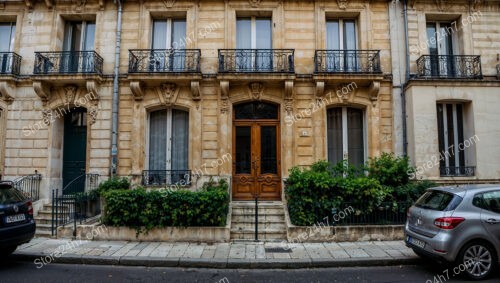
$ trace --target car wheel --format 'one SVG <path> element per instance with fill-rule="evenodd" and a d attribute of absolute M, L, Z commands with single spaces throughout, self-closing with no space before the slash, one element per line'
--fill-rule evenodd
<path fill-rule="evenodd" d="M 481 280 L 488 277 L 492 272 L 496 270 L 497 258 L 494 250 L 489 244 L 482 242 L 472 242 L 463 247 L 459 254 L 457 264 L 462 264 L 465 269 L 464 274 L 468 277 L 474 280 Z"/>
<path fill-rule="evenodd" d="M 7 256 L 13 253 L 17 248 L 17 246 L 10 246 L 12 247 L 7 247 L 0 250 L 0 254 L 3 256 Z"/>

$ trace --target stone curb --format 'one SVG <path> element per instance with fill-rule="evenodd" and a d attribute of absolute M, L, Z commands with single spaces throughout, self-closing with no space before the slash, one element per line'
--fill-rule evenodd
<path fill-rule="evenodd" d="M 317 259 L 233 259 L 179 258 L 141 257 L 124 256 L 120 257 L 104 256 L 95 256 L 70 254 L 66 254 L 58 258 L 54 258 L 53 262 L 57 263 L 72 264 L 105 265 L 137 266 L 158 267 L 180 267 L 195 268 L 234 269 L 289 269 L 312 268 L 343 267 L 360 267 L 379 266 L 402 265 L 411 265 L 421 263 L 421 259 L 417 257 L 376 258 Z M 43 254 L 16 253 L 10 256 L 10 259 L 22 261 L 34 261 L 35 259 L 48 256 L 49 255 Z"/>

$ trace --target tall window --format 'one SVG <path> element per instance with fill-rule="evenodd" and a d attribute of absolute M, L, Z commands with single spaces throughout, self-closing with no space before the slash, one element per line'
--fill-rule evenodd
<path fill-rule="evenodd" d="M 465 151 L 466 149 L 464 139 L 464 123 L 463 104 L 459 103 L 438 103 L 437 106 L 438 134 L 440 157 L 440 167 L 441 175 L 464 175 L 468 169 L 464 168 L 465 164 Z"/>
<path fill-rule="evenodd" d="M 355 20 L 341 19 L 337 19 L 335 20 L 328 20 L 326 23 L 326 45 L 328 50 L 335 50 L 336 52 L 332 53 L 327 60 L 327 68 L 333 71 L 357 71 L 357 58 L 356 54 L 357 44 L 357 36 Z"/>
<path fill-rule="evenodd" d="M 63 51 L 65 51 L 61 59 L 61 70 L 68 72 L 93 72 L 94 68 L 94 52 L 88 52 L 94 50 L 95 27 L 95 22 L 91 21 L 83 21 L 81 22 L 67 22 L 65 26 L 65 30 L 63 46 Z"/>
<path fill-rule="evenodd" d="M 174 184 L 186 178 L 186 172 L 188 169 L 188 150 L 189 140 L 188 136 L 189 130 L 189 113 L 185 111 L 173 109 L 155 111 L 150 113 L 149 130 L 149 166 L 150 176 L 153 176 L 154 180 L 149 180 L 148 183 L 167 184 Z"/>
<path fill-rule="evenodd" d="M 237 55 L 237 68 L 243 70 L 255 69 L 258 70 L 272 70 L 272 50 L 268 50 L 272 48 L 272 22 L 270 18 L 248 17 L 246 18 L 238 18 L 236 24 L 236 33 L 237 37 L 236 39 L 237 49 L 245 49 L 247 50 L 241 50 Z M 249 51 L 248 49 L 261 49 L 254 51 Z"/>
<path fill-rule="evenodd" d="M 328 155 L 328 159 L 331 163 L 335 164 L 343 160 L 347 160 L 349 164 L 357 166 L 364 164 L 365 158 L 364 131 L 364 117 L 363 110 L 355 108 L 345 107 L 338 107 L 336 108 L 332 108 L 327 111 L 327 133 Z"/>
<path fill-rule="evenodd" d="M 0 66 L 0 73 L 10 73 L 12 70 L 12 56 L 3 52 L 13 52 L 15 33 L 16 28 L 15 23 L 0 23 L 0 61 L 1 59 Z"/>
<path fill-rule="evenodd" d="M 449 76 L 454 75 L 455 69 L 455 64 L 453 54 L 453 37 L 454 31 L 450 23 L 436 22 L 428 22 L 426 29 L 428 39 L 429 53 L 431 56 L 430 62 L 431 74 L 434 76 Z"/>
<path fill-rule="evenodd" d="M 185 49 L 186 39 L 186 23 L 185 19 L 168 19 L 166 20 L 156 20 L 153 22 L 152 53 L 152 59 L 150 62 L 150 68 L 154 71 L 162 71 L 167 70 L 171 71 L 184 69 L 185 61 L 185 52 L 181 49 Z"/>

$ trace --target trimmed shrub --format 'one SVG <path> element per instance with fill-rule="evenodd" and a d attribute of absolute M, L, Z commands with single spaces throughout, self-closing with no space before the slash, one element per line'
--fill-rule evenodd
<path fill-rule="evenodd" d="M 139 188 L 131 190 L 113 190 L 109 191 L 104 194 L 107 203 L 105 217 L 103 221 L 105 224 L 113 226 L 125 226 L 135 228 L 140 233 L 143 229 L 147 231 L 156 227 L 162 227 L 173 226 L 182 227 L 205 226 L 225 226 L 229 205 L 228 185 L 224 179 L 216 183 L 211 181 L 204 185 L 200 191 L 193 192 L 187 190 L 169 191 L 157 191 L 155 190 L 147 191 L 143 188 Z"/>
<path fill-rule="evenodd" d="M 113 177 L 99 184 L 99 186 L 97 190 L 101 195 L 106 192 L 114 190 L 126 190 L 130 188 L 130 183 L 128 179 L 124 177 L 121 178 L 117 177 Z"/>

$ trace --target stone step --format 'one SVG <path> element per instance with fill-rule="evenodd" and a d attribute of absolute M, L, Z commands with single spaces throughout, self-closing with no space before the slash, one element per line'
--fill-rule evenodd
<path fill-rule="evenodd" d="M 283 215 L 258 215 L 258 221 L 261 222 L 285 222 L 285 216 Z M 255 217 L 253 214 L 252 216 L 246 215 L 232 215 L 231 220 L 233 222 L 255 222 Z"/>
<path fill-rule="evenodd" d="M 282 241 L 287 239 L 287 236 L 285 232 L 259 232 L 258 235 L 258 239 L 262 241 L 262 240 L 269 241 Z M 254 232 L 231 232 L 231 239 L 234 241 L 246 240 L 250 240 L 251 241 L 255 239 L 255 235 Z"/>
<path fill-rule="evenodd" d="M 47 238 L 48 237 L 52 237 L 52 233 L 51 230 L 39 230 L 37 229 L 35 233 L 35 237 L 43 237 Z"/>
<path fill-rule="evenodd" d="M 50 224 L 41 224 L 37 223 L 36 225 L 36 229 L 37 233 L 39 231 L 51 231 L 52 227 L 52 225 Z"/>
<path fill-rule="evenodd" d="M 286 224 L 284 223 L 259 223 L 258 228 L 260 230 L 275 229 L 283 231 L 286 231 Z M 255 227 L 254 223 L 232 223 L 231 226 L 231 231 L 244 230 L 251 230 L 255 229 Z"/>
<path fill-rule="evenodd" d="M 259 209 L 258 212 L 259 215 L 284 215 L 284 210 L 282 209 Z M 255 215 L 255 210 L 253 209 L 238 209 L 240 208 L 234 209 L 233 207 L 232 211 L 232 215 L 236 215 L 253 216 Z"/>

